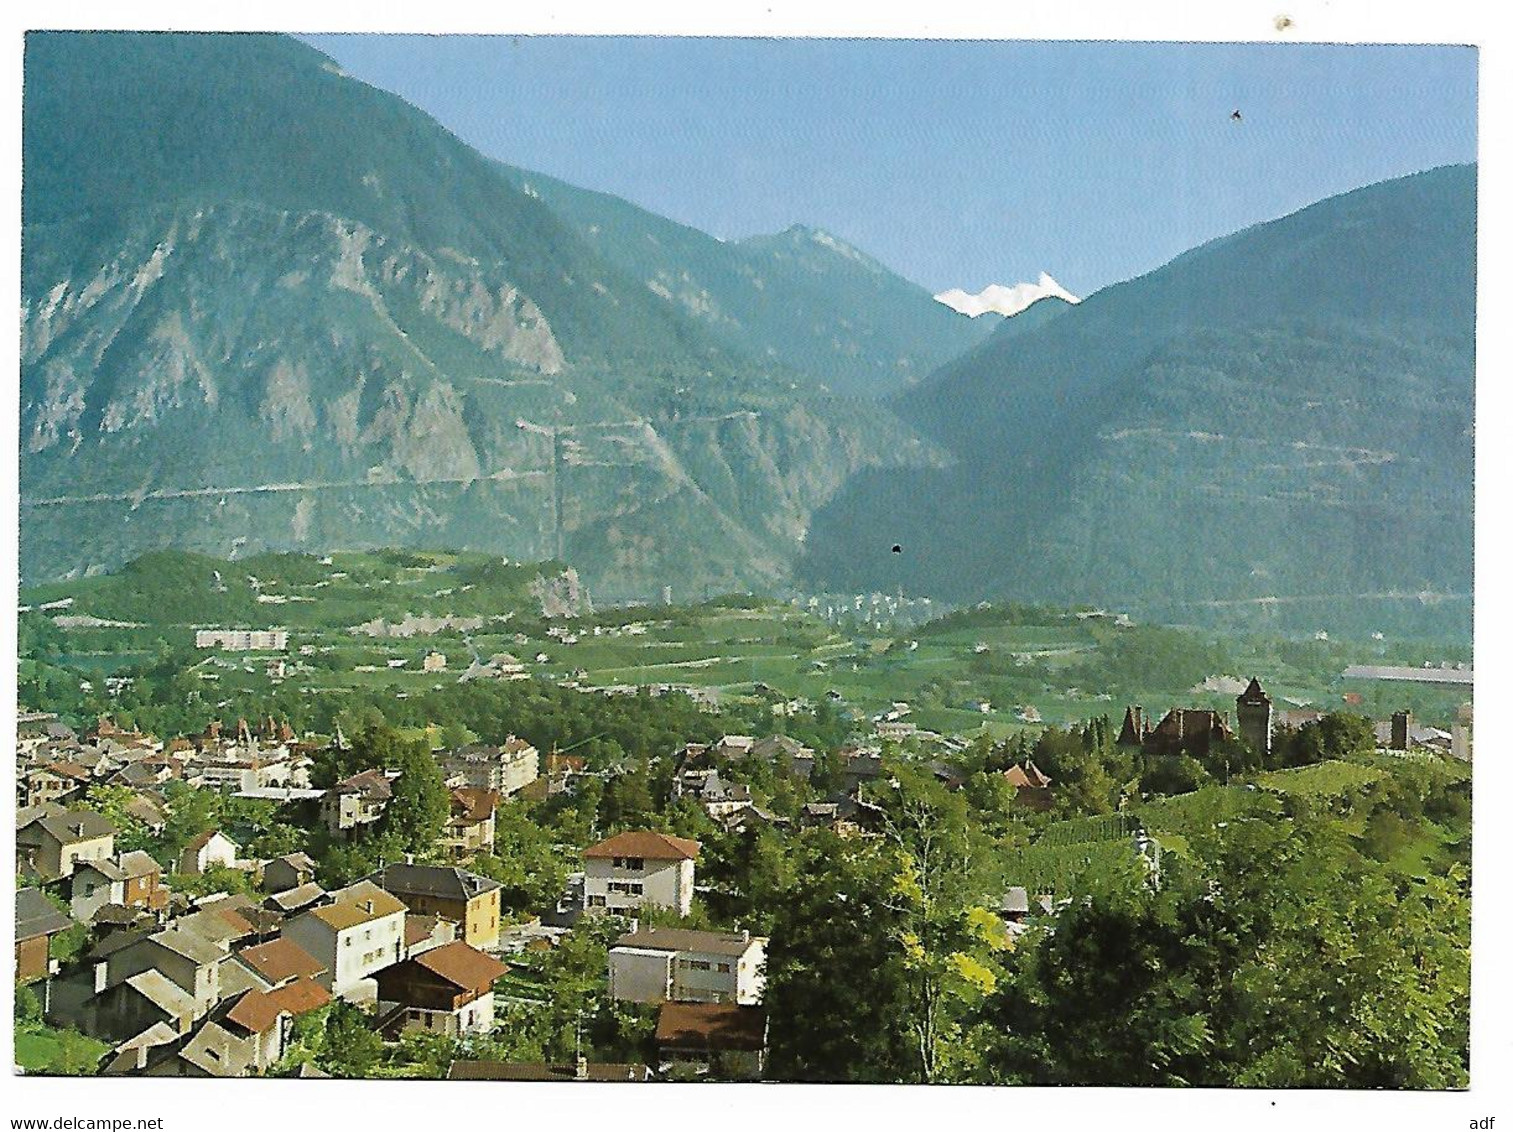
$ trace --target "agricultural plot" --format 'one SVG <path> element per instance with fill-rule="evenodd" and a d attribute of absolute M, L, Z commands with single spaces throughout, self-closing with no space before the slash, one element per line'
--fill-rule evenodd
<path fill-rule="evenodd" d="M 1004 884 L 1023 886 L 1033 895 L 1046 894 L 1066 896 L 1085 888 L 1093 877 L 1105 876 L 1143 867 L 1130 838 L 1058 845 L 1038 842 L 1005 854 L 1001 860 Z"/>
<path fill-rule="evenodd" d="M 1186 834 L 1210 829 L 1222 822 L 1256 814 L 1275 814 L 1280 812 L 1280 803 L 1272 795 L 1242 786 L 1215 786 L 1205 786 L 1194 792 L 1142 803 L 1136 807 L 1136 814 L 1152 832 Z"/>
<path fill-rule="evenodd" d="M 1259 776 L 1257 783 L 1261 788 L 1285 796 L 1324 800 L 1339 798 L 1362 789 L 1386 777 L 1388 772 L 1382 768 L 1335 760 L 1329 760 L 1311 766 L 1268 772 Z"/>

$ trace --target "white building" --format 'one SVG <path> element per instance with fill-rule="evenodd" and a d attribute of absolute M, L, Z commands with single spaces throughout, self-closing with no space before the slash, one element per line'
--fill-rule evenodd
<path fill-rule="evenodd" d="M 204 832 L 188 843 L 179 856 L 178 872 L 193 875 L 200 875 L 214 867 L 234 868 L 236 864 L 239 846 L 217 829 Z"/>
<path fill-rule="evenodd" d="M 442 754 L 440 762 L 449 784 L 496 791 L 503 797 L 513 796 L 538 778 L 540 761 L 538 750 L 526 741 L 511 734 L 501 746 L 477 744 L 456 748 Z"/>
<path fill-rule="evenodd" d="M 619 834 L 585 850 L 584 908 L 622 914 L 629 913 L 644 905 L 675 909 L 682 917 L 690 914 L 694 882 L 694 866 L 700 846 L 697 841 L 654 832 L 636 831 Z"/>
<path fill-rule="evenodd" d="M 609 952 L 609 988 L 612 997 L 619 1001 L 654 1003 L 667 1001 L 749 1005 L 761 1004 L 765 983 L 766 937 L 752 937 L 749 932 L 726 933 L 650 927 L 622 936 Z"/>
<path fill-rule="evenodd" d="M 285 923 L 282 934 L 307 952 L 326 969 L 318 980 L 335 996 L 357 1001 L 373 1001 L 378 990 L 371 976 L 379 970 L 404 959 L 405 904 L 370 881 L 360 881 L 335 893 L 334 903 L 308 911 Z"/>
<path fill-rule="evenodd" d="M 195 647 L 203 649 L 222 649 L 228 651 L 284 651 L 288 646 L 288 630 L 202 629 L 196 632 Z"/>

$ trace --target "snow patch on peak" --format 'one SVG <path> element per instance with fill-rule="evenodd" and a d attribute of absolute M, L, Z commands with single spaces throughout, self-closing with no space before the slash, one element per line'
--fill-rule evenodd
<path fill-rule="evenodd" d="M 1022 312 L 1041 299 L 1053 297 L 1072 304 L 1080 303 L 1080 298 L 1067 291 L 1048 274 L 1042 271 L 1036 283 L 1023 282 L 1008 286 L 997 284 L 989 285 L 975 295 L 958 288 L 934 295 L 937 301 L 959 312 L 974 318 L 986 313 L 992 312 L 1011 317 Z"/>

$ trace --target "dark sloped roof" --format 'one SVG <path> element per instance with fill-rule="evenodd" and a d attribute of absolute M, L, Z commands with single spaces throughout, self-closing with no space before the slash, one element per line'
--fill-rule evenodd
<path fill-rule="evenodd" d="M 444 899 L 467 900 L 502 887 L 498 881 L 455 867 L 395 863 L 384 867 L 366 878 L 388 892 L 402 898 L 408 895 Z"/>
<path fill-rule="evenodd" d="M 332 788 L 333 793 L 360 793 L 374 800 L 389 800 L 392 796 L 392 785 L 382 770 L 372 769 L 357 773 L 335 784 Z"/>
<path fill-rule="evenodd" d="M 589 1064 L 585 1066 L 581 1078 L 573 1065 L 515 1064 L 495 1061 L 473 1060 L 458 1060 L 451 1063 L 448 1080 L 521 1081 L 564 1081 L 583 1080 L 599 1082 L 636 1082 L 652 1080 L 650 1068 L 641 1064 Z"/>
<path fill-rule="evenodd" d="M 162 869 L 158 862 L 145 852 L 140 850 L 135 850 L 121 854 L 119 858 L 119 864 L 124 876 L 133 879 L 157 873 L 161 873 Z"/>
<path fill-rule="evenodd" d="M 663 1004 L 659 1011 L 655 1040 L 658 1047 L 678 1049 L 760 1051 L 766 1044 L 766 1012 L 762 1007 L 725 1004 L 668 1003 Z"/>
<path fill-rule="evenodd" d="M 39 818 L 37 824 L 59 842 L 66 845 L 113 835 L 116 831 L 112 823 L 101 814 L 86 809 L 52 814 Z"/>
<path fill-rule="evenodd" d="M 459 787 L 450 791 L 452 823 L 473 824 L 485 821 L 495 813 L 501 796 L 497 791 L 473 787 Z"/>
<path fill-rule="evenodd" d="M 266 902 L 274 905 L 282 911 L 291 912 L 302 909 L 322 899 L 327 893 L 318 883 L 312 881 L 294 888 L 272 894 L 266 898 Z"/>
<path fill-rule="evenodd" d="M 15 904 L 15 939 L 19 942 L 60 932 L 73 926 L 73 922 L 68 916 L 57 910 L 41 891 L 33 888 L 17 889 Z"/>

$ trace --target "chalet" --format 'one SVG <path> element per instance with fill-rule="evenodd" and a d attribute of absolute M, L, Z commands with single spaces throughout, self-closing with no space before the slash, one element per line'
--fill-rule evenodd
<path fill-rule="evenodd" d="M 753 1005 L 761 1003 L 765 984 L 766 938 L 751 936 L 749 932 L 728 933 L 669 928 L 646 927 L 620 937 L 608 954 L 610 996 L 618 1001 L 653 1003 L 664 1001 Z"/>
<path fill-rule="evenodd" d="M 701 1075 L 713 1073 L 724 1080 L 761 1080 L 765 1070 L 767 1037 L 767 1014 L 761 1006 L 700 1004 L 667 1002 L 659 1010 L 654 1040 L 658 1058 L 658 1071 L 664 1074 L 677 1073 L 679 1069 Z"/>
<path fill-rule="evenodd" d="M 507 965 L 460 940 L 427 950 L 376 973 L 381 1027 L 389 1034 L 415 1029 L 441 1033 L 454 1037 L 486 1033 L 493 1028 L 493 983 L 508 970 Z"/>
<path fill-rule="evenodd" d="M 812 775 L 816 754 L 814 750 L 787 736 L 775 735 L 757 741 L 752 748 L 752 755 L 773 765 L 782 773 L 807 780 Z"/>
<path fill-rule="evenodd" d="M 842 837 L 865 837 L 878 835 L 884 816 L 883 810 L 874 804 L 862 801 L 849 794 L 837 792 L 820 802 L 807 803 L 799 813 L 799 823 L 803 828 L 824 827 Z"/>
<path fill-rule="evenodd" d="M 684 770 L 674 778 L 671 795 L 674 800 L 687 797 L 701 804 L 711 818 L 717 818 L 745 807 L 751 803 L 751 794 L 749 788 L 743 784 L 727 782 L 721 778 L 717 768 Z"/>
<path fill-rule="evenodd" d="M 584 907 L 623 914 L 645 905 L 673 909 L 683 916 L 690 914 L 693 892 L 695 865 L 700 846 L 696 841 L 648 831 L 635 831 L 618 834 L 585 850 Z"/>
<path fill-rule="evenodd" d="M 384 867 L 366 879 L 400 900 L 409 914 L 441 916 L 457 924 L 463 941 L 474 947 L 491 949 L 497 946 L 499 937 L 501 884 L 491 879 L 456 867 L 395 863 Z"/>
<path fill-rule="evenodd" d="M 717 820 L 725 832 L 753 832 L 760 827 L 787 827 L 792 823 L 786 818 L 748 802 L 741 807 L 721 815 Z"/>
<path fill-rule="evenodd" d="M 57 909 L 40 890 L 32 888 L 17 889 L 15 902 L 16 978 L 18 984 L 46 976 L 52 971 L 52 961 L 49 956 L 49 945 L 52 937 L 74 926 L 73 921 Z"/>
<path fill-rule="evenodd" d="M 725 735 L 710 748 L 710 754 L 713 758 L 738 761 L 750 755 L 757 741 L 752 736 L 738 735 Z"/>
<path fill-rule="evenodd" d="M 861 785 L 883 776 L 883 763 L 881 751 L 877 748 L 863 747 L 843 747 L 839 753 L 841 761 L 841 776 L 840 789 L 847 794 L 855 794 Z"/>

